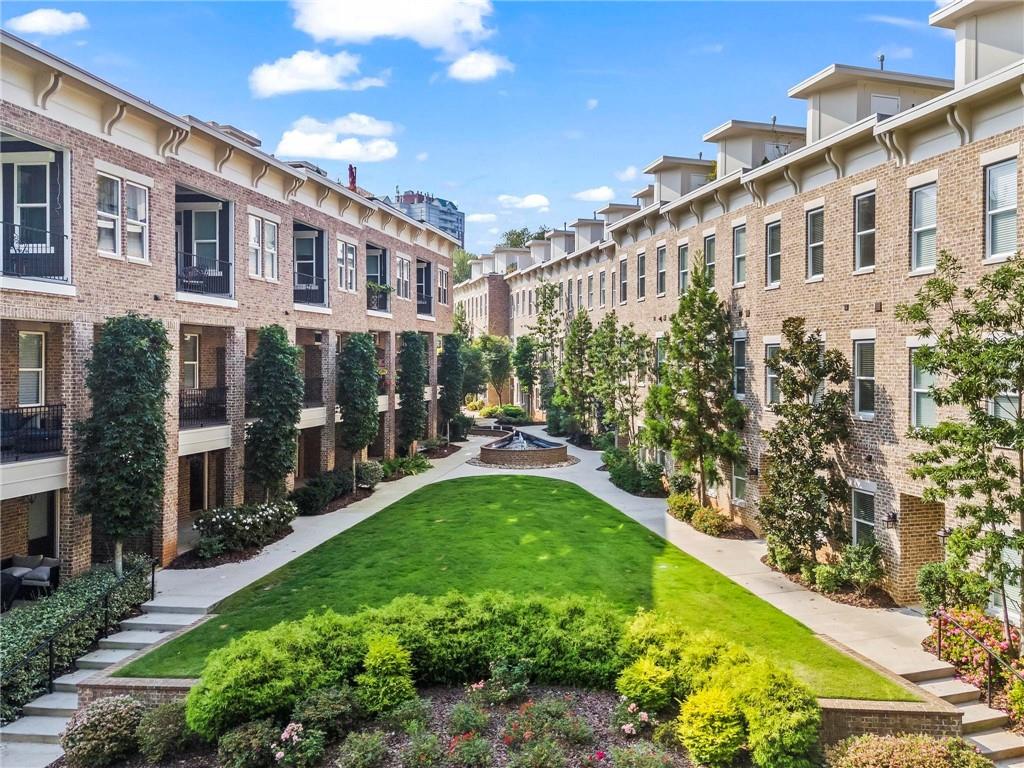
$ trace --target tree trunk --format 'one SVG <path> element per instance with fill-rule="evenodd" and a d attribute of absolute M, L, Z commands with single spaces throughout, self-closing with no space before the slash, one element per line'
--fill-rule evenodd
<path fill-rule="evenodd" d="M 119 578 L 123 575 L 123 539 L 119 537 L 114 539 L 114 572 L 116 577 Z"/>
<path fill-rule="evenodd" d="M 700 499 L 702 506 L 708 506 L 708 499 L 706 490 L 707 486 L 705 474 L 705 468 L 702 453 L 698 453 L 699 471 L 699 481 L 700 485 L 698 498 Z"/>
<path fill-rule="evenodd" d="M 352 470 L 353 488 L 353 492 L 357 486 L 356 479 L 357 457 L 357 452 L 353 451 L 352 454 Z"/>

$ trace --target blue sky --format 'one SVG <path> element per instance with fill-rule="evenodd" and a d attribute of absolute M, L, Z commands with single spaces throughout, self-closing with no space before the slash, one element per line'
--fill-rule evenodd
<path fill-rule="evenodd" d="M 35 3 L 6 0 L 2 11 L 3 27 L 173 112 L 231 124 L 259 135 L 267 151 L 305 156 L 343 179 L 350 160 L 359 167 L 359 184 L 382 196 L 399 187 L 425 190 L 456 201 L 468 215 L 467 250 L 487 251 L 505 228 L 561 224 L 598 209 L 610 194 L 623 203 L 646 182 L 639 170 L 660 154 L 713 156 L 714 146 L 701 143 L 701 134 L 730 118 L 803 124 L 804 103 L 785 97 L 787 88 L 833 62 L 875 67 L 877 52 L 886 52 L 886 69 L 952 78 L 953 40 L 926 24 L 935 2 L 490 2 L 486 0 L 312 0 L 308 2 L 127 2 Z"/>

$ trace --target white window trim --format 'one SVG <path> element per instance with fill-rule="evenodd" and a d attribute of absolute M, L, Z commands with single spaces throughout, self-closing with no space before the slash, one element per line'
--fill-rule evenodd
<path fill-rule="evenodd" d="M 45 247 L 47 253 L 53 253 L 53 245 L 50 241 L 50 226 L 51 198 L 49 162 L 18 162 L 13 164 L 13 190 L 14 222 L 20 229 L 21 225 L 21 209 L 26 208 L 43 208 L 46 213 L 45 227 L 46 239 Z M 19 176 L 18 169 L 22 167 L 37 167 L 43 167 L 46 191 L 44 203 L 18 203 L 18 180 Z"/>
<path fill-rule="evenodd" d="M 124 250 L 126 257 L 129 261 L 140 263 L 150 263 L 150 255 L 149 239 L 150 231 L 149 221 L 150 209 L 150 187 L 126 179 L 123 186 L 124 202 L 124 212 L 126 232 L 130 232 L 132 227 L 139 227 L 142 235 L 143 256 L 131 256 L 128 252 L 128 245 L 126 241 Z M 146 215 L 145 221 L 131 219 L 128 214 L 127 194 L 129 187 L 141 190 L 144 196 Z"/>
<path fill-rule="evenodd" d="M 873 262 L 869 265 L 862 265 L 861 260 L 861 236 L 870 234 L 873 235 L 877 232 L 877 217 L 876 219 L 876 226 L 869 229 L 858 230 L 859 223 L 858 220 L 859 206 L 858 204 L 861 199 L 869 197 L 875 198 L 875 215 L 877 216 L 877 197 L 875 189 L 864 192 L 853 197 L 854 215 L 854 235 L 855 255 L 854 274 L 863 274 L 874 271 L 876 260 L 876 253 L 872 254 Z"/>
<path fill-rule="evenodd" d="M 747 254 L 746 249 L 746 226 L 744 218 L 743 223 L 736 225 L 732 228 L 732 237 L 733 285 L 734 288 L 746 287 L 746 258 Z M 738 231 L 743 229 L 744 245 L 743 253 L 737 253 L 736 248 L 736 239 Z M 744 274 L 743 280 L 736 280 L 737 270 L 737 266 L 740 260 L 743 262 Z"/>
<path fill-rule="evenodd" d="M 852 329 L 850 332 L 850 339 L 856 341 L 862 341 L 875 340 L 877 337 L 877 332 L 875 328 L 867 328 L 863 329 Z"/>
<path fill-rule="evenodd" d="M 771 221 L 766 221 L 765 226 L 765 287 L 770 289 L 779 287 L 781 283 L 782 251 L 781 234 L 781 216 Z M 779 232 L 778 251 L 769 251 L 771 239 L 768 231 L 773 227 L 777 227 Z M 771 269 L 770 267 L 772 258 L 777 258 L 779 263 L 779 280 L 770 280 Z"/>
<path fill-rule="evenodd" d="M 214 211 L 207 209 L 193 209 L 192 224 L 191 230 L 192 236 L 191 253 L 195 258 L 198 266 L 199 258 L 197 244 L 202 243 L 208 243 L 212 242 L 216 247 L 215 263 L 213 269 L 219 273 L 221 259 L 220 248 L 220 223 L 219 206 L 216 213 L 218 214 L 214 216 L 215 228 L 214 240 L 204 239 L 201 240 L 196 238 L 197 230 L 195 219 L 195 212 L 200 212 L 209 213 Z"/>
<path fill-rule="evenodd" d="M 18 403 L 19 407 L 36 407 L 45 405 L 46 397 L 46 333 L 41 331 L 19 331 L 19 349 L 20 347 L 20 336 L 36 336 L 40 337 L 40 368 L 23 368 L 20 363 L 20 355 L 19 353 L 18 378 L 18 386 L 19 394 Z M 37 372 L 39 375 L 39 401 L 34 403 L 27 403 L 21 402 L 20 395 L 20 376 L 23 371 L 28 372 Z"/>
<path fill-rule="evenodd" d="M 1020 171 L 1016 156 L 997 162 L 985 167 L 984 171 L 985 175 L 984 191 L 985 203 L 985 260 L 1006 260 L 1016 252 L 1015 248 L 1008 251 L 994 253 L 990 250 L 992 246 L 991 223 L 994 215 L 1011 211 L 1018 211 L 1018 202 L 1016 194 L 1016 177 Z M 1013 205 L 993 210 L 988 209 L 989 196 L 990 176 L 992 170 L 1001 166 L 1011 164 L 1015 165 L 1014 172 L 1015 181 L 1014 186 L 1014 200 Z"/>
<path fill-rule="evenodd" d="M 913 428 L 918 428 L 922 426 L 930 427 L 935 425 L 919 425 L 917 422 L 917 393 L 922 393 L 927 394 L 931 397 L 930 390 L 915 387 L 914 378 L 914 373 L 917 366 L 914 360 L 914 356 L 917 349 L 916 347 L 909 347 L 909 358 L 910 374 L 909 378 L 910 402 L 910 426 Z"/>
<path fill-rule="evenodd" d="M 745 496 L 738 496 L 736 492 L 736 483 L 737 479 L 741 478 L 744 484 L 744 490 L 746 490 L 746 485 L 749 480 L 749 469 L 747 460 L 744 458 L 740 460 L 744 468 L 744 474 L 740 475 L 736 473 L 737 465 L 737 461 L 732 463 L 731 473 L 730 494 L 732 503 L 739 506 L 745 506 Z"/>
<path fill-rule="evenodd" d="M 155 186 L 155 182 L 153 178 L 143 174 L 117 165 L 99 158 L 94 159 L 94 166 L 97 171 L 109 176 L 118 177 L 128 182 L 151 189 Z"/>
<path fill-rule="evenodd" d="M 200 373 L 201 349 L 200 351 L 201 339 L 200 334 L 186 333 L 183 334 L 182 353 L 182 364 L 183 374 L 191 365 L 194 369 L 194 379 L 195 383 L 194 387 L 183 387 L 187 389 L 200 389 Z M 184 352 L 186 345 L 184 342 L 191 338 L 195 338 L 196 342 L 195 344 L 196 358 L 193 362 L 184 358 Z"/>
<path fill-rule="evenodd" d="M 748 388 L 747 383 L 747 365 L 746 360 L 747 348 L 747 336 L 746 331 L 736 331 L 733 336 L 732 346 L 733 370 L 733 394 L 736 399 L 741 401 L 745 400 Z M 743 370 L 744 392 L 737 391 L 737 375 L 740 370 Z M 743 344 L 743 354 L 742 359 L 737 356 L 737 344 Z"/>
<path fill-rule="evenodd" d="M 261 255 L 263 279 L 269 282 L 278 282 L 279 278 L 279 265 L 278 256 L 280 233 L 280 223 L 269 219 L 261 219 L 261 235 L 262 251 Z M 269 241 L 266 235 L 267 227 L 272 227 L 275 232 L 273 248 L 269 245 Z M 272 276 L 267 268 L 268 263 L 273 266 Z"/>
<path fill-rule="evenodd" d="M 937 239 L 938 205 L 937 184 L 933 182 L 916 187 L 910 190 L 911 198 L 911 274 L 928 274 L 934 272 L 935 264 L 923 265 L 918 263 L 919 256 L 918 251 L 917 235 L 922 232 L 933 231 Z M 931 225 L 919 227 L 915 226 L 917 203 L 917 194 L 929 188 L 935 188 L 935 218 Z M 936 244 L 936 258 L 938 250 Z"/>
<path fill-rule="evenodd" d="M 854 412 L 854 416 L 859 420 L 869 421 L 874 419 L 875 415 L 875 410 L 867 411 L 860 408 L 860 392 L 859 384 L 862 380 L 865 381 L 871 380 L 873 384 L 877 384 L 877 374 L 870 377 L 862 376 L 858 373 L 858 369 L 859 349 L 865 344 L 870 343 L 876 347 L 875 351 L 877 354 L 877 346 L 874 336 L 867 338 L 854 339 L 854 363 L 853 367 L 854 395 L 853 400 Z M 876 355 L 875 365 L 877 371 L 877 357 Z"/>
<path fill-rule="evenodd" d="M 606 287 L 607 289 L 607 277 L 606 270 L 603 269 L 598 271 L 598 289 L 599 307 L 605 307 L 607 304 Z"/>
<path fill-rule="evenodd" d="M 857 493 L 872 497 L 873 503 L 877 501 L 877 494 L 873 483 L 867 483 L 863 481 L 852 481 L 850 498 L 851 502 L 851 537 L 854 544 L 859 543 L 857 539 L 857 523 L 860 522 L 871 527 L 873 531 L 877 531 L 877 505 L 875 509 L 875 520 L 870 521 L 856 517 L 856 506 L 854 502 Z M 866 489 L 867 484 L 871 486 L 871 490 Z"/>
<path fill-rule="evenodd" d="M 775 381 L 777 386 L 779 376 L 769 367 L 768 362 L 771 358 L 769 354 L 769 348 L 777 348 L 781 353 L 781 343 L 778 337 L 767 337 L 763 340 L 764 348 L 765 374 L 765 403 L 769 406 L 775 404 L 771 398 L 771 382 Z M 781 402 L 781 392 L 780 390 L 778 402 Z"/>
<path fill-rule="evenodd" d="M 805 276 L 807 281 L 815 281 L 823 279 L 824 275 L 824 256 L 825 238 L 824 215 L 824 207 L 818 206 L 805 211 L 806 269 Z M 812 215 L 820 214 L 822 218 L 822 241 L 811 241 L 811 229 L 810 222 Z M 820 246 L 822 251 L 822 271 L 819 273 L 813 273 L 813 248 Z"/>
<path fill-rule="evenodd" d="M 637 285 L 637 301 L 643 301 L 646 297 L 646 277 L 647 273 L 646 266 L 646 252 L 642 250 L 636 253 L 637 271 L 636 277 Z"/>
<path fill-rule="evenodd" d="M 106 173 L 98 172 L 96 176 L 105 178 L 115 182 L 117 186 L 117 214 L 111 214 L 100 211 L 98 207 L 98 187 L 97 190 L 96 223 L 97 229 L 101 228 L 100 221 L 105 222 L 102 228 L 112 228 L 114 232 L 114 251 L 108 251 L 98 248 L 98 254 L 121 259 L 122 252 L 121 233 L 121 215 L 123 208 L 123 191 L 121 179 Z"/>
<path fill-rule="evenodd" d="M 688 241 L 677 244 L 677 262 L 679 266 L 677 276 L 677 294 L 682 295 L 689 286 L 690 268 L 689 244 Z M 680 252 L 684 254 L 680 259 Z M 685 275 L 685 281 L 681 278 Z"/>
<path fill-rule="evenodd" d="M 624 305 L 628 299 L 628 257 L 623 257 L 619 259 L 617 295 L 618 305 Z"/>

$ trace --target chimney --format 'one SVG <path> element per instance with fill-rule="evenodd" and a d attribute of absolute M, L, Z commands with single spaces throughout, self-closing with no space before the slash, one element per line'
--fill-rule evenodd
<path fill-rule="evenodd" d="M 355 165 L 349 163 L 348 170 L 348 188 L 353 192 L 357 191 L 357 169 Z"/>

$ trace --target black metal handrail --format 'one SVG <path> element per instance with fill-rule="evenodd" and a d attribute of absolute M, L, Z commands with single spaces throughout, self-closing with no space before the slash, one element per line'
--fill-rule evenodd
<path fill-rule="evenodd" d="M 65 253 L 68 236 L 47 230 L 28 227 L 10 222 L 2 222 L 2 233 L 3 253 L 2 264 L 3 274 L 18 277 L 68 282 L 70 278 L 65 263 Z"/>
<path fill-rule="evenodd" d="M 20 460 L 44 454 L 55 454 L 63 452 L 63 403 L 50 405 L 7 408 L 0 410 L 0 461 L 4 462 Z"/>
<path fill-rule="evenodd" d="M 937 621 L 937 656 L 941 661 L 942 655 L 943 628 L 945 622 L 950 622 L 956 627 L 977 646 L 986 653 L 986 689 L 987 703 L 990 708 L 993 702 L 993 686 L 994 676 L 993 661 L 1000 665 L 1024 685 L 1024 675 L 1016 670 L 975 634 L 942 608 L 935 612 L 934 617 Z"/>
<path fill-rule="evenodd" d="M 215 387 L 203 389 L 181 389 L 179 396 L 179 428 L 199 427 L 227 423 L 227 387 Z"/>
<path fill-rule="evenodd" d="M 417 313 L 423 315 L 433 315 L 433 298 L 431 294 L 423 293 L 417 293 Z"/>
<path fill-rule="evenodd" d="M 176 259 L 176 290 L 180 292 L 225 297 L 232 296 L 232 262 L 222 259 L 210 259 L 179 250 Z"/>
<path fill-rule="evenodd" d="M 326 302 L 326 279 L 320 276 L 305 274 L 296 272 L 294 277 L 293 296 L 294 303 L 318 306 L 324 306 Z"/>
<path fill-rule="evenodd" d="M 366 304 L 368 310 L 385 312 L 389 311 L 390 305 L 390 292 L 377 289 L 371 288 L 369 282 L 367 285 Z"/>
<path fill-rule="evenodd" d="M 323 377 L 306 377 L 304 380 L 304 393 L 303 402 L 305 407 L 311 407 L 323 405 Z"/>

